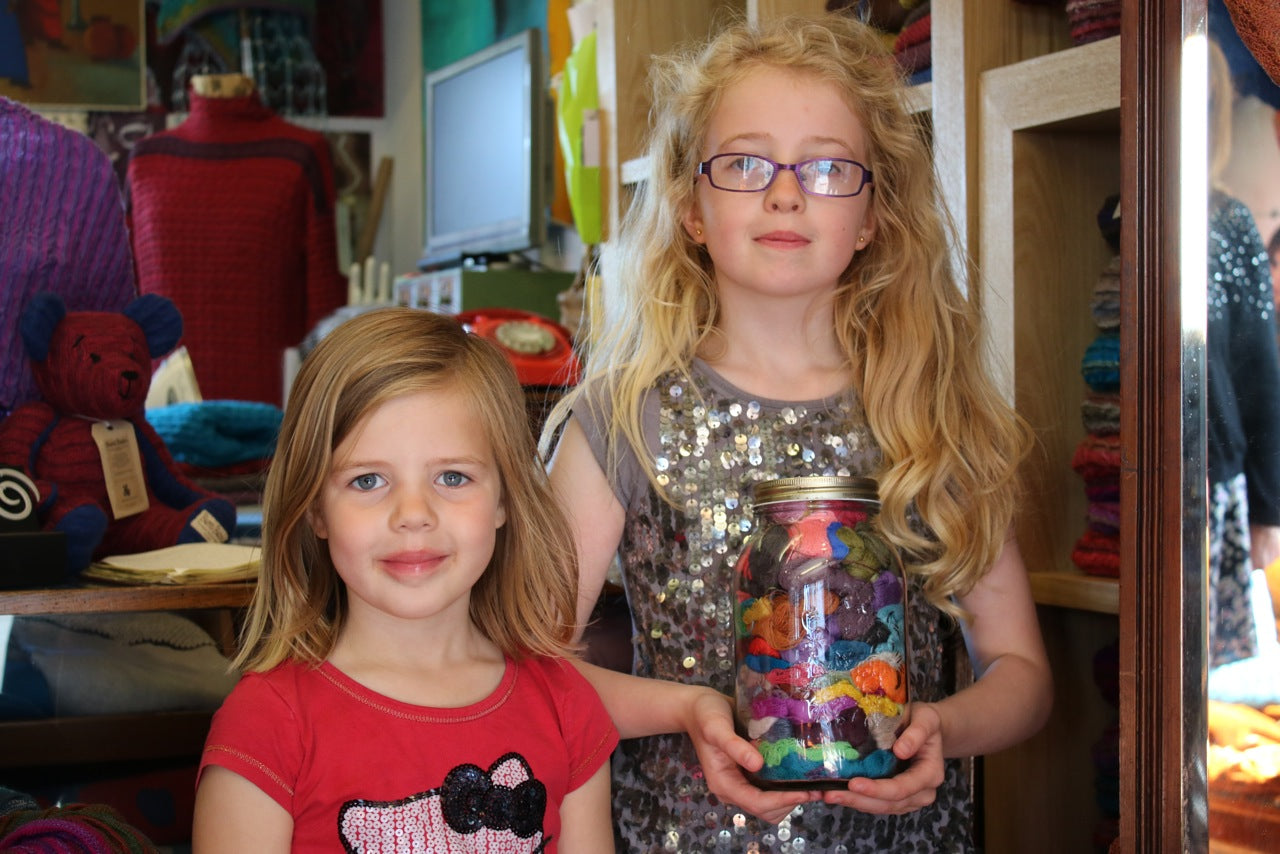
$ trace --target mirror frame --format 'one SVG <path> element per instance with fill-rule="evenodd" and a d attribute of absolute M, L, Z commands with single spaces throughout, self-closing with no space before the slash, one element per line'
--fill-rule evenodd
<path fill-rule="evenodd" d="M 1121 749 L 1120 838 L 1123 852 L 1207 851 L 1208 847 L 1206 651 L 1205 604 L 1207 491 L 1203 397 L 1205 266 L 1183 263 L 1183 246 L 1206 251 L 1207 176 L 1200 186 L 1182 165 L 1193 161 L 1185 138 L 1206 135 L 1203 111 L 1196 122 L 1183 105 L 1182 74 L 1194 64 L 1187 46 L 1208 29 L 1206 0 L 1124 0 L 1122 7 L 1122 232 L 1123 280 L 1121 336 L 1122 440 L 1120 613 Z M 1198 214 L 1187 201 L 1195 196 L 1203 200 Z"/>

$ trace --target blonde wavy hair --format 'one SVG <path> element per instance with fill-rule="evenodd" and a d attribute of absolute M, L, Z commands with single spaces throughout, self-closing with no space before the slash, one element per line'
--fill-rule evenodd
<path fill-rule="evenodd" d="M 621 437 L 649 465 L 640 419 L 642 401 L 659 376 L 671 370 L 687 373 L 691 359 L 717 334 L 718 303 L 712 259 L 686 232 L 681 221 L 695 202 L 695 174 L 703 153 L 705 131 L 724 90 L 761 66 L 801 74 L 836 87 L 867 133 L 877 237 L 851 260 L 834 296 L 835 332 L 885 461 L 879 477 L 883 532 L 909 557 L 930 601 L 950 614 L 963 615 L 952 599 L 969 591 L 992 564 L 1008 537 L 1017 494 L 1017 469 L 1030 448 L 1030 431 L 988 377 L 980 306 L 961 291 L 952 270 L 954 230 L 943 205 L 925 134 L 906 108 L 902 76 L 877 32 L 849 16 L 831 14 L 820 20 L 786 17 L 758 26 L 735 20 L 705 43 L 653 59 L 650 76 L 653 111 L 647 152 L 650 170 L 609 247 L 613 261 L 600 328 L 588 330 L 587 380 L 552 413 L 541 449 L 546 454 L 555 429 L 590 388 L 609 402 L 608 434 L 612 445 Z M 923 532 L 911 522 L 913 513 L 925 524 Z"/>
<path fill-rule="evenodd" d="M 461 392 L 469 402 L 477 428 L 483 430 L 500 472 L 507 521 L 498 529 L 494 555 L 471 591 L 470 616 L 477 627 L 509 656 L 570 655 L 576 615 L 577 557 L 569 527 L 538 457 L 520 386 L 511 365 L 493 344 L 467 332 L 453 319 L 421 310 L 389 308 L 371 311 L 344 322 L 322 340 L 304 360 L 288 400 L 264 495 L 262 567 L 242 632 L 240 650 L 233 666 L 243 670 L 264 671 L 289 658 L 317 665 L 329 655 L 347 616 L 346 592 L 324 541 L 317 537 L 307 515 L 317 504 L 337 447 L 373 410 L 392 399 L 426 390 L 448 389 Z"/>

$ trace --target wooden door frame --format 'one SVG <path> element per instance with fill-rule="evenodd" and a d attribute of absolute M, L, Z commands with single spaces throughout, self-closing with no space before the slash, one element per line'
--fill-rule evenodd
<path fill-rule="evenodd" d="M 1181 309 L 1184 278 L 1180 270 L 1180 121 L 1183 44 L 1188 32 L 1203 31 L 1207 14 L 1205 0 L 1124 0 L 1122 47 L 1122 282 L 1120 374 L 1122 399 L 1121 542 L 1120 606 L 1121 718 L 1121 846 L 1127 852 L 1207 851 L 1206 712 L 1203 587 L 1205 491 L 1202 418 L 1203 331 L 1186 330 Z"/>

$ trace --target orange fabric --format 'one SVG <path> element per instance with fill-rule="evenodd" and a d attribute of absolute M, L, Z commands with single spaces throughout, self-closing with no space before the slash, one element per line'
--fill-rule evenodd
<path fill-rule="evenodd" d="M 1275 35 L 1280 32 L 1280 5 L 1273 0 L 1223 0 L 1241 39 L 1260 65 L 1274 82 L 1280 85 L 1280 40 Z"/>

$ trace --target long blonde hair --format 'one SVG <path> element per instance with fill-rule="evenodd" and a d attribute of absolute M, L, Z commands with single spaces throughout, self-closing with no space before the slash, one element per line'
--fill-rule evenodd
<path fill-rule="evenodd" d="M 388 308 L 364 313 L 336 327 L 304 360 L 289 398 L 265 489 L 263 523 L 263 561 L 234 666 L 248 670 L 267 670 L 287 658 L 315 664 L 329 656 L 347 614 L 345 588 L 308 518 L 328 477 L 336 447 L 379 405 L 408 393 L 447 388 L 465 395 L 500 470 L 506 522 L 498 531 L 494 555 L 470 594 L 470 615 L 477 627 L 509 656 L 570 654 L 576 612 L 577 560 L 570 529 L 539 460 L 515 371 L 493 344 L 465 332 L 452 318 L 414 309 Z"/>
<path fill-rule="evenodd" d="M 608 400 L 610 444 L 624 438 L 656 479 L 641 431 L 641 403 L 659 375 L 672 370 L 687 373 L 692 358 L 715 332 L 718 308 L 713 261 L 685 230 L 681 219 L 694 203 L 695 175 L 709 122 L 726 88 L 761 66 L 801 74 L 837 87 L 866 131 L 874 186 L 875 241 L 853 258 L 834 296 L 835 332 L 885 460 L 879 479 L 885 535 L 909 555 L 931 601 L 951 614 L 961 613 L 950 599 L 971 589 L 1003 548 L 1016 500 L 1017 468 L 1030 447 L 1030 432 L 987 375 L 980 307 L 960 290 L 952 271 L 954 232 L 942 203 L 930 153 L 920 128 L 905 107 L 902 76 L 877 33 L 846 15 L 830 15 L 821 20 L 785 17 L 758 26 L 735 21 L 704 44 L 655 58 L 650 73 L 654 111 L 647 153 L 650 170 L 611 245 L 616 278 L 608 283 L 604 321 L 590 335 L 586 382 L 551 414 L 542 449 L 545 454 L 556 426 L 574 406 L 591 405 L 580 389 L 588 387 Z M 909 521 L 914 513 L 928 528 L 923 534 Z"/>

